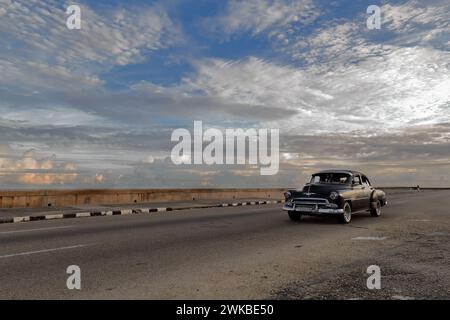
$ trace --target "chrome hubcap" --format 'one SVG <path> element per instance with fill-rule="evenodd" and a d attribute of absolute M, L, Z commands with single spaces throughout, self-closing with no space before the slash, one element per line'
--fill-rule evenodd
<path fill-rule="evenodd" d="M 349 207 L 346 207 L 345 211 L 344 212 L 344 217 L 346 221 L 349 221 L 351 217 L 351 212 Z"/>

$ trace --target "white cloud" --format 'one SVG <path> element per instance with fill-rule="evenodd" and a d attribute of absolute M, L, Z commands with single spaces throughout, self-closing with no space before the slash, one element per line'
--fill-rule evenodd
<path fill-rule="evenodd" d="M 206 95 L 223 99 L 233 102 L 254 106 L 255 111 L 259 106 L 274 107 L 280 108 L 280 112 L 291 109 L 299 112 L 303 115 L 310 114 L 314 101 L 329 100 L 334 97 L 309 84 L 310 78 L 308 74 L 302 70 L 294 67 L 279 65 L 253 57 L 238 61 L 224 61 L 217 59 L 208 60 L 196 65 L 196 77 L 184 80 L 186 88 L 195 91 L 201 90 Z"/>
<path fill-rule="evenodd" d="M 43 158 L 38 158 L 35 150 L 31 149 L 23 153 L 22 157 L 0 157 L 0 181 L 2 184 L 39 185 L 48 185 L 57 184 L 62 185 L 75 182 L 78 177 L 78 173 L 76 171 L 76 165 L 73 163 L 61 163 L 56 161 L 56 156 L 54 155 Z"/>
<path fill-rule="evenodd" d="M 415 30 L 420 25 L 433 24 L 434 27 L 439 27 L 448 26 L 448 10 L 450 7 L 449 1 L 431 1 L 421 2 L 414 0 L 397 5 L 389 4 L 389 3 L 382 6 L 383 18 L 383 22 L 389 29 L 401 32 L 405 32 Z"/>
<path fill-rule="evenodd" d="M 22 110 L 18 108 L 3 108 L 0 118 L 7 121 L 12 121 L 22 125 L 39 127 L 40 126 L 73 126 L 84 125 L 82 126 L 94 125 L 98 126 L 101 122 L 105 123 L 105 120 L 92 114 L 78 110 L 65 107 L 58 108 L 54 107 L 55 108 L 39 108 Z"/>
<path fill-rule="evenodd" d="M 288 45 L 281 46 L 280 50 L 287 53 L 295 60 L 303 61 L 309 64 L 313 64 L 317 63 L 333 65 L 341 64 L 358 61 L 368 57 L 381 56 L 390 52 L 392 46 L 385 44 L 380 44 L 372 43 L 366 40 L 364 34 L 364 30 L 359 22 L 347 21 L 345 22 L 335 22 L 328 26 L 317 29 L 313 34 L 306 36 L 299 34 L 293 34 Z"/>
<path fill-rule="evenodd" d="M 81 5 L 82 30 L 69 30 L 66 26 L 67 17 L 65 10 L 70 2 L 27 0 L 10 1 L 2 0 L 0 4 L 0 10 L 5 13 L 0 20 L 0 66 L 2 73 L 1 81 L 10 84 L 14 82 L 36 86 L 43 86 L 49 81 L 51 87 L 56 83 L 71 82 L 71 86 L 86 85 L 96 86 L 101 84 L 97 74 L 114 66 L 141 62 L 148 58 L 148 52 L 165 48 L 181 41 L 181 32 L 161 7 L 151 6 L 135 9 L 106 11 L 99 14 L 85 5 Z M 39 79 L 49 80 L 39 82 Z"/>
<path fill-rule="evenodd" d="M 449 42 L 450 38 L 450 24 L 449 20 L 450 4 L 447 0 L 427 1 L 419 2 L 421 1 L 412 0 L 401 4 L 396 5 L 388 4 L 383 5 L 381 9 L 383 14 L 383 27 L 395 33 L 398 38 L 394 40 L 394 43 L 399 44 L 430 45 L 438 49 L 450 50 Z"/>
<path fill-rule="evenodd" d="M 208 60 L 198 64 L 196 77 L 185 79 L 185 85 L 193 91 L 200 90 L 210 97 L 216 97 L 237 103 L 253 105 L 256 112 L 258 106 L 277 107 L 299 112 L 291 117 L 274 122 L 266 122 L 260 125 L 274 126 L 299 133 L 306 131 L 311 133 L 361 131 L 365 132 L 400 128 L 418 124 L 429 124 L 450 121 L 450 116 L 447 111 L 450 101 L 450 63 L 450 54 L 429 48 L 397 48 L 382 57 L 367 58 L 355 64 L 337 64 L 334 68 L 315 66 L 300 68 L 294 66 L 277 64 L 255 58 L 237 61 Z"/>
<path fill-rule="evenodd" d="M 22 58 L 10 57 L 4 59 L 0 57 L 0 72 L 2 76 L 0 79 L 0 83 L 7 86 L 29 87 L 45 89 L 56 89 L 64 87 L 78 88 L 97 87 L 104 83 L 102 82 L 97 75 L 90 74 L 88 70 L 78 69 L 74 72 L 70 66 L 56 65 L 49 65 L 45 63 L 30 61 L 26 61 Z"/>
<path fill-rule="evenodd" d="M 366 134 L 371 131 L 392 130 L 422 124 L 433 124 L 450 121 L 448 110 L 450 103 L 450 53 L 443 49 L 450 38 L 448 15 L 450 8 L 448 1 L 435 1 L 426 4 L 410 1 L 397 5 L 386 4 L 382 7 L 383 27 L 389 31 L 386 41 L 375 41 L 374 33 L 365 27 L 366 12 L 358 13 L 353 20 L 333 19 L 308 34 L 299 28 L 292 27 L 291 22 L 296 21 L 292 16 L 299 10 L 293 10 L 294 2 L 276 1 L 262 1 L 240 2 L 230 1 L 227 13 L 221 18 L 228 32 L 240 32 L 251 31 L 254 35 L 263 33 L 273 41 L 278 52 L 286 53 L 292 58 L 293 64 L 285 64 L 252 57 L 234 61 L 223 61 L 219 59 L 210 59 L 196 64 L 197 75 L 184 80 L 185 85 L 193 91 L 199 91 L 210 97 L 219 97 L 233 102 L 251 105 L 255 111 L 261 106 L 274 106 L 297 112 L 288 118 L 261 124 L 299 133 L 306 131 L 312 133 L 361 131 Z M 318 10 L 311 6 L 306 6 L 314 12 L 317 18 Z M 306 2 L 297 2 L 300 6 Z"/>
<path fill-rule="evenodd" d="M 307 1 L 272 1 L 259 0 L 250 2 L 242 1 L 229 1 L 228 12 L 218 19 L 227 33 L 237 34 L 250 31 L 253 35 L 263 35 L 272 41 L 274 50 L 279 53 L 284 53 L 291 57 L 293 61 L 298 61 L 309 64 L 322 63 L 336 64 L 341 63 L 352 63 L 369 57 L 380 56 L 390 53 L 392 48 L 403 46 L 427 46 L 446 51 L 450 50 L 450 24 L 448 18 L 450 10 L 450 2 L 443 0 L 421 2 L 413 0 L 398 4 L 386 4 L 381 7 L 382 19 L 381 30 L 369 30 L 366 26 L 367 15 L 365 11 L 357 12 L 355 17 L 350 19 L 339 19 L 333 18 L 322 23 L 317 27 L 312 27 L 312 31 L 305 31 L 301 24 L 311 24 L 326 10 Z M 384 32 L 385 39 L 379 41 L 380 32 Z M 304 17 L 298 19 L 298 12 L 305 13 Z"/>
<path fill-rule="evenodd" d="M 227 34 L 239 32 L 250 32 L 255 35 L 265 32 L 269 32 L 271 36 L 284 37 L 283 29 L 285 30 L 293 26 L 310 23 L 317 17 L 318 13 L 311 0 L 248 0 L 244 1 L 238 0 L 232 0 L 228 2 L 227 11 L 223 16 L 219 18 L 219 22 Z"/>

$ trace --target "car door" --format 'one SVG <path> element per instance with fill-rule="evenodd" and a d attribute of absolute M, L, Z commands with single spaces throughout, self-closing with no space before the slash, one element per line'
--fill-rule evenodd
<path fill-rule="evenodd" d="M 364 190 L 362 183 L 361 178 L 359 174 L 355 174 L 353 177 L 353 182 L 352 187 L 354 196 L 354 200 L 352 202 L 352 207 L 353 211 L 357 211 L 361 210 L 364 205 L 363 201 L 364 195 Z"/>
<path fill-rule="evenodd" d="M 361 175 L 361 180 L 363 188 L 361 194 L 361 209 L 359 210 L 368 210 L 370 207 L 370 199 L 373 189 L 367 177 L 363 175 Z"/>

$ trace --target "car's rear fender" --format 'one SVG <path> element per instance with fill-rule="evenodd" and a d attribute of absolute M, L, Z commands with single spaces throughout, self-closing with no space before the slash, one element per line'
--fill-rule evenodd
<path fill-rule="evenodd" d="M 387 204 L 386 198 L 384 192 L 380 190 L 373 190 L 373 192 L 371 194 L 370 200 L 370 204 L 371 208 L 375 208 L 378 201 L 380 201 L 381 205 L 383 206 Z"/>

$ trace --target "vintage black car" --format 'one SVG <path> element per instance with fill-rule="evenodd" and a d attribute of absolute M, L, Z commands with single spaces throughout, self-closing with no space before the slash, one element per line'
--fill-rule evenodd
<path fill-rule="evenodd" d="M 386 194 L 381 190 L 375 189 L 371 184 L 367 176 L 359 172 L 350 170 L 328 170 L 313 174 L 310 181 L 301 189 L 285 191 L 285 203 L 283 210 L 287 211 L 290 219 L 295 221 L 300 220 L 302 215 L 312 215 L 335 216 L 343 223 L 349 223 L 353 214 L 359 212 L 370 212 L 371 216 L 376 217 L 381 216 L 381 207 L 387 205 Z"/>

